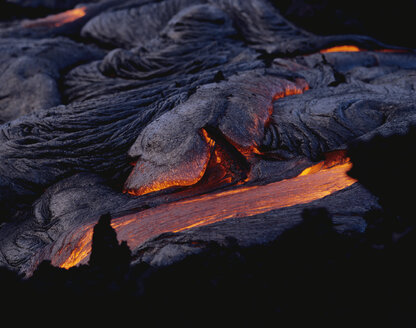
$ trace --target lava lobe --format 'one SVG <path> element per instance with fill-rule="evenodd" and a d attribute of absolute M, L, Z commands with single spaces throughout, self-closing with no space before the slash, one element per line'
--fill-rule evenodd
<path fill-rule="evenodd" d="M 287 95 L 299 94 L 308 89 L 307 83 L 302 79 L 298 79 L 294 82 L 279 78 L 270 74 L 265 76 L 259 72 L 248 73 L 217 84 L 209 84 L 202 87 L 184 103 L 158 118 L 146 127 L 139 136 L 129 151 L 130 156 L 138 158 L 137 163 L 133 169 L 124 186 L 124 190 L 134 195 L 142 195 L 147 193 L 172 187 L 183 187 L 193 185 L 200 181 L 204 174 L 212 157 L 219 166 L 230 167 L 230 162 L 236 161 L 244 164 L 246 172 L 232 176 L 228 176 L 226 180 L 230 183 L 244 180 L 249 172 L 249 163 L 254 154 L 259 153 L 259 148 L 263 139 L 266 125 L 270 124 L 270 120 L 274 101 Z M 223 155 L 227 152 L 226 147 L 231 152 L 227 155 Z M 222 145 L 217 142 L 220 138 Z"/>

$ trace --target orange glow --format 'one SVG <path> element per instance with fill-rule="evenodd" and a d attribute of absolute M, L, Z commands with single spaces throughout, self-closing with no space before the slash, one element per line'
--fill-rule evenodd
<path fill-rule="evenodd" d="M 272 99 L 272 103 L 277 100 L 288 96 L 297 95 L 303 94 L 305 91 L 309 90 L 309 86 L 305 80 L 301 79 L 296 79 L 296 84 L 290 83 L 283 86 L 283 90 L 274 94 Z M 260 155 L 263 154 L 258 148 L 258 146 L 242 147 L 237 144 L 233 143 L 233 145 L 237 150 L 247 158 L 251 157 L 254 154 Z M 273 106 L 271 103 L 268 109 L 269 117 L 267 121 L 265 122 L 264 126 L 267 126 L 270 122 L 271 117 L 273 113 Z M 255 121 L 254 124 L 258 125 L 259 123 Z M 229 140 L 231 143 L 233 141 Z"/>
<path fill-rule="evenodd" d="M 161 205 L 156 207 L 144 210 L 138 213 L 112 219 L 112 226 L 117 232 L 118 239 L 127 241 L 130 248 L 134 249 L 150 238 L 165 232 L 177 232 L 196 227 L 210 224 L 227 219 L 242 217 L 248 217 L 277 209 L 311 202 L 329 195 L 345 188 L 357 182 L 346 174 L 352 164 L 348 162 L 325 169 L 321 167 L 318 171 L 290 179 L 259 186 L 241 187 L 231 190 L 196 196 L 189 199 Z M 78 232 L 74 232 L 67 239 L 66 250 L 58 252 L 53 259 L 53 264 L 66 268 L 82 263 L 86 263 L 91 249 L 91 242 L 93 225 L 86 228 L 80 228 Z M 67 248 L 74 249 L 69 254 Z"/>
<path fill-rule="evenodd" d="M 343 45 L 341 46 L 337 46 L 321 50 L 320 53 L 325 53 L 344 52 L 354 52 L 369 51 L 366 49 L 360 48 L 354 45 Z M 386 53 L 406 53 L 409 51 L 405 49 L 374 49 L 373 51 L 377 52 Z"/>
<path fill-rule="evenodd" d="M 275 94 L 274 98 L 273 96 L 273 101 L 275 101 L 281 98 L 288 96 L 294 95 L 298 95 L 303 93 L 308 90 L 309 90 L 309 85 L 305 83 L 300 87 L 299 87 L 296 85 L 288 85 L 283 92 Z"/>
<path fill-rule="evenodd" d="M 259 147 L 256 146 L 244 147 L 244 148 L 234 143 L 235 148 L 245 157 L 248 158 L 252 156 L 253 154 L 257 154 L 259 155 L 263 153 L 257 148 Z"/>
<path fill-rule="evenodd" d="M 205 129 L 202 129 L 206 140 L 213 151 L 211 153 L 207 168 L 204 175 L 198 183 L 194 185 L 192 190 L 197 193 L 206 193 L 213 189 L 233 183 L 241 180 L 241 178 L 246 176 L 246 172 L 239 162 L 234 160 L 230 154 L 225 148 L 228 145 L 224 145 L 222 141 L 216 142 L 209 137 Z"/>
<path fill-rule="evenodd" d="M 30 28 L 35 27 L 58 27 L 63 25 L 74 21 L 86 15 L 86 11 L 87 7 L 84 6 L 63 12 L 55 15 L 51 15 L 44 18 L 38 19 L 24 24 L 24 27 Z"/>
<path fill-rule="evenodd" d="M 341 52 L 358 52 L 363 50 L 358 47 L 353 45 L 343 45 L 341 46 L 337 46 L 326 49 L 320 51 L 320 53 L 324 53 Z"/>
<path fill-rule="evenodd" d="M 196 179 L 187 179 L 183 178 L 173 179 L 162 181 L 156 181 L 149 185 L 141 188 L 137 190 L 135 189 L 130 189 L 126 191 L 129 195 L 138 196 L 144 195 L 150 193 L 159 191 L 174 187 L 184 187 L 193 185 L 197 183 L 201 179 L 205 172 L 205 168 Z"/>
<path fill-rule="evenodd" d="M 307 168 L 301 172 L 299 176 L 302 176 L 310 174 L 315 173 L 321 170 L 330 168 L 337 165 L 348 163 L 350 163 L 350 158 L 346 156 L 346 151 L 344 150 L 336 150 L 334 151 L 328 152 L 324 154 L 325 159 L 316 164 L 312 166 Z"/>
<path fill-rule="evenodd" d="M 207 176 L 208 181 L 204 181 L 205 183 L 212 184 L 231 183 L 233 180 L 233 175 L 230 169 L 231 163 L 229 163 L 230 159 L 227 159 L 227 154 L 225 154 L 223 150 L 218 146 L 214 148 L 213 159 L 214 163 L 210 163 L 211 167 L 209 173 L 214 176 Z"/>
<path fill-rule="evenodd" d="M 70 253 L 67 258 L 59 267 L 67 269 L 76 265 L 81 261 L 85 259 L 89 256 L 91 250 L 91 246 L 93 231 L 93 225 L 86 225 L 82 230 L 83 233 L 79 234 L 79 232 L 76 234 L 81 237 L 76 241 L 77 247 L 73 248 L 73 244 L 71 242 L 66 244 L 64 248 L 58 251 L 58 255 L 63 256 L 68 252 Z"/>
<path fill-rule="evenodd" d="M 205 129 L 201 129 L 201 134 L 203 138 L 210 147 L 213 147 L 215 145 L 215 141 L 211 138 L 209 136 L 206 130 Z"/>

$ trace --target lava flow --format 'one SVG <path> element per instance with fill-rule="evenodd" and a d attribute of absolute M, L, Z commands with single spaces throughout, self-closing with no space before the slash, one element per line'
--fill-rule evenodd
<path fill-rule="evenodd" d="M 150 238 L 165 232 L 177 232 L 199 226 L 206 225 L 231 218 L 242 217 L 247 217 L 277 209 L 311 202 L 329 195 L 345 188 L 356 182 L 345 173 L 351 168 L 351 164 L 339 153 L 334 153 L 312 170 L 303 172 L 297 177 L 272 183 L 266 185 L 245 187 L 241 186 L 231 190 L 206 194 L 144 210 L 137 213 L 113 219 L 112 226 L 117 232 L 119 240 L 126 240 L 130 248 L 134 249 Z M 91 248 L 91 240 L 93 225 L 77 229 L 67 236 L 64 245 L 52 259 L 52 263 L 63 268 L 68 268 L 87 261 Z M 333 166 L 339 160 L 340 164 Z"/>
<path fill-rule="evenodd" d="M 337 46 L 321 50 L 320 53 L 324 53 L 341 52 L 357 52 L 365 50 L 353 45 L 340 45 L 342 46 Z"/>
<path fill-rule="evenodd" d="M 339 45 L 341 46 L 336 46 L 329 48 L 321 50 L 320 51 L 321 54 L 327 53 L 348 52 L 359 52 L 368 51 L 368 49 L 361 48 L 357 46 L 353 45 Z M 404 53 L 408 51 L 404 49 L 376 49 L 373 51 L 377 52 L 390 53 Z"/>
<path fill-rule="evenodd" d="M 37 27 L 58 27 L 63 25 L 74 21 L 86 15 L 86 11 L 87 7 L 84 6 L 63 12 L 55 15 L 51 15 L 44 18 L 37 19 L 33 21 L 24 24 L 24 27 L 30 28 Z"/>

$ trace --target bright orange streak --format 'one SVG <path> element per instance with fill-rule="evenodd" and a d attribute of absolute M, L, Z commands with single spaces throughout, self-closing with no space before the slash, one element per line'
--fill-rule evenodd
<path fill-rule="evenodd" d="M 63 12 L 55 15 L 51 15 L 44 18 L 38 19 L 28 23 L 24 24 L 24 26 L 29 28 L 34 27 L 58 27 L 63 25 L 74 21 L 86 15 L 86 11 L 87 7 L 84 6 Z"/>
<path fill-rule="evenodd" d="M 287 96 L 303 94 L 305 91 L 309 90 L 309 85 L 305 83 L 302 87 L 299 87 L 295 85 L 288 85 L 283 92 L 278 93 L 274 95 L 273 100 L 274 101 Z"/>
<path fill-rule="evenodd" d="M 366 49 L 360 48 L 354 45 L 344 45 L 340 46 L 337 46 L 326 49 L 320 50 L 320 53 L 324 53 L 343 52 L 352 52 L 369 51 Z M 404 53 L 408 52 L 408 50 L 402 49 L 376 49 L 372 51 L 384 53 Z"/>
<path fill-rule="evenodd" d="M 194 198 L 162 205 L 133 214 L 113 219 L 112 226 L 116 229 L 119 240 L 126 240 L 130 248 L 134 249 L 150 238 L 165 232 L 176 232 L 221 221 L 226 219 L 240 217 L 247 217 L 285 207 L 308 203 L 324 197 L 349 186 L 356 182 L 345 173 L 351 168 L 351 163 L 346 163 L 327 169 L 323 169 L 312 174 L 298 176 L 294 178 L 260 186 L 243 187 L 231 190 L 198 196 Z M 86 233 L 84 227 L 70 234 L 77 240 L 67 239 L 73 250 L 67 258 L 58 252 L 53 260 L 53 264 L 66 268 L 85 262 L 91 249 L 92 226 L 88 226 L 91 231 Z"/>
<path fill-rule="evenodd" d="M 307 168 L 301 172 L 300 176 L 306 175 L 310 174 L 315 173 L 321 170 L 330 168 L 336 165 L 344 164 L 346 163 L 350 163 L 350 158 L 346 156 L 346 151 L 344 150 L 334 150 L 336 151 L 332 151 L 325 154 L 325 159 L 314 165 Z"/>
<path fill-rule="evenodd" d="M 70 252 L 68 257 L 65 262 L 60 265 L 60 267 L 67 269 L 76 265 L 81 261 L 88 257 L 90 253 L 91 249 L 91 245 L 93 232 L 93 225 L 91 224 L 86 226 L 82 229 L 81 234 L 76 234 L 81 237 L 75 241 L 76 243 L 76 248 L 68 249 L 72 247 L 74 243 L 68 242 L 64 248 L 58 251 L 58 255 L 63 255 L 68 252 Z"/>
<path fill-rule="evenodd" d="M 337 46 L 326 49 L 320 51 L 320 53 L 324 53 L 339 52 L 358 52 L 363 50 L 358 47 L 353 45 L 343 45 L 341 46 Z"/>

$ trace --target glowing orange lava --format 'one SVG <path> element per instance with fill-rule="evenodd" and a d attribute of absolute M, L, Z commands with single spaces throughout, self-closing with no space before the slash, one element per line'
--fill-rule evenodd
<path fill-rule="evenodd" d="M 296 84 L 289 84 L 285 85 L 283 90 L 273 95 L 272 102 L 277 100 L 288 96 L 297 95 L 303 94 L 305 91 L 309 90 L 309 85 L 305 80 L 301 79 L 296 79 Z M 255 154 L 259 155 L 264 154 L 260 151 L 258 146 L 242 147 L 236 144 L 229 140 L 240 152 L 242 154 L 247 158 L 249 158 Z M 270 122 L 273 112 L 273 103 L 268 108 L 269 116 L 268 120 L 264 124 L 266 127 Z M 259 122 L 255 121 L 254 122 L 255 125 L 259 125 Z"/>
<path fill-rule="evenodd" d="M 346 151 L 344 150 L 337 150 L 329 152 L 328 152 L 324 154 L 325 159 L 316 164 L 303 170 L 299 176 L 302 176 L 318 172 L 319 171 L 324 169 L 328 169 L 334 166 L 342 164 L 350 163 L 350 158 L 346 156 Z"/>
<path fill-rule="evenodd" d="M 343 45 L 341 46 L 337 46 L 321 50 L 320 53 L 324 53 L 341 52 L 358 52 L 364 50 L 354 45 Z"/>
<path fill-rule="evenodd" d="M 118 239 L 127 241 L 130 248 L 134 249 L 150 238 L 165 232 L 177 232 L 199 226 L 205 225 L 232 218 L 247 217 L 277 209 L 311 202 L 329 195 L 345 188 L 357 182 L 345 173 L 352 167 L 350 163 L 346 163 L 310 172 L 291 179 L 271 183 L 267 185 L 246 187 L 242 186 L 232 190 L 213 193 L 197 196 L 184 200 L 162 205 L 133 214 L 113 219 L 112 226 L 117 232 Z M 67 243 L 73 248 L 72 252 L 65 252 L 66 256 L 59 252 L 52 259 L 52 264 L 67 268 L 87 261 L 91 246 L 92 226 L 88 226 L 86 232 L 84 227 L 72 233 L 67 239 Z"/>
<path fill-rule="evenodd" d="M 283 92 L 275 94 L 273 98 L 273 101 L 275 101 L 281 98 L 288 96 L 294 95 L 298 95 L 303 93 L 308 90 L 309 90 L 309 86 L 306 82 L 304 83 L 303 83 L 301 87 L 299 87 L 296 85 L 288 85 Z M 298 80 L 301 81 L 303 80 Z"/>
<path fill-rule="evenodd" d="M 24 24 L 24 27 L 30 28 L 35 27 L 58 27 L 63 25 L 74 21 L 86 15 L 86 11 L 87 7 L 84 6 L 63 12 L 55 15 L 51 15 L 44 18 L 38 19 Z"/>
<path fill-rule="evenodd" d="M 69 254 L 65 262 L 60 267 L 67 269 L 76 265 L 81 261 L 88 257 L 90 253 L 93 230 L 94 224 L 90 224 L 83 227 L 81 233 L 77 235 L 80 238 L 76 238 L 71 242 L 67 243 L 66 246 L 58 251 L 58 256 L 64 256 L 67 254 Z M 77 246 L 73 248 L 75 242 Z"/>
<path fill-rule="evenodd" d="M 340 45 L 342 46 L 337 46 L 321 50 L 320 49 L 320 53 L 327 53 L 346 52 L 360 52 L 367 51 L 369 50 L 362 48 L 357 47 L 359 46 L 351 45 Z M 409 51 L 405 49 L 374 49 L 373 51 L 377 52 L 386 53 L 405 53 Z"/>

